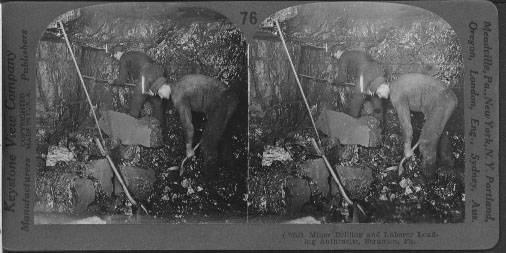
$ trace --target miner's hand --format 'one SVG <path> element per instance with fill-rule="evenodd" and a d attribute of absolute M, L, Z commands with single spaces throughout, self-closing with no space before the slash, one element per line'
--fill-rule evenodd
<path fill-rule="evenodd" d="M 189 158 L 194 156 L 195 152 L 193 148 L 192 147 L 191 142 L 190 144 L 186 144 L 186 157 L 188 157 Z"/>
<path fill-rule="evenodd" d="M 413 149 L 411 148 L 406 148 L 408 147 L 404 148 L 404 156 L 405 158 L 409 158 L 409 157 L 413 156 Z"/>

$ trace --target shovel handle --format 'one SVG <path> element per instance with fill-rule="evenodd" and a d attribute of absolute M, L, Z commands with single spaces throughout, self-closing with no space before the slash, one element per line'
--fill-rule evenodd
<path fill-rule="evenodd" d="M 116 177 L 120 183 L 127 197 L 132 204 L 132 205 L 137 206 L 138 204 L 133 198 L 130 193 L 119 171 L 116 167 L 111 158 L 106 152 L 99 140 L 97 137 L 95 140 L 100 151 L 107 159 Z M 143 210 L 144 210 L 146 214 L 150 214 L 149 213 L 146 207 L 142 204 L 140 205 Z"/>
<path fill-rule="evenodd" d="M 180 167 L 180 176 L 182 176 L 185 170 L 184 167 L 185 162 L 188 160 L 188 157 L 185 157 L 182 161 Z M 196 144 L 196 145 L 193 149 L 195 152 L 196 150 L 199 146 L 200 146 L 201 142 L 200 140 L 200 142 Z"/>
<path fill-rule="evenodd" d="M 350 199 L 345 190 L 342 184 L 340 179 L 330 164 L 330 163 L 325 155 L 318 146 L 314 138 L 311 138 L 311 142 L 313 146 L 316 151 L 323 159 L 327 168 L 331 174 L 334 180 L 337 184 L 340 191 L 343 196 L 343 197 L 348 204 L 355 206 L 355 203 Z M 366 214 L 364 210 L 360 204 L 356 203 L 356 206 L 365 216 Z"/>
<path fill-rule="evenodd" d="M 403 158 L 399 164 L 398 169 L 399 167 L 398 174 L 400 176 L 402 174 L 404 169 L 403 170 L 403 165 L 407 158 L 408 157 L 403 157 Z M 413 151 L 419 146 L 420 142 L 420 140 L 412 147 Z"/>

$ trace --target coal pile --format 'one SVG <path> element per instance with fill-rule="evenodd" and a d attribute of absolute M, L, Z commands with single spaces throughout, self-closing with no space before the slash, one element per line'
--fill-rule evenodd
<path fill-rule="evenodd" d="M 370 177 L 368 187 L 360 191 L 354 191 L 352 185 L 346 185 L 346 181 L 350 179 L 349 175 L 337 169 L 348 193 L 352 199 L 363 206 L 367 214 L 360 222 L 381 223 L 458 223 L 464 221 L 464 208 L 465 204 L 463 177 L 464 153 L 462 148 L 464 137 L 462 129 L 457 125 L 449 123 L 450 134 L 455 162 L 454 167 L 443 165 L 438 168 L 438 177 L 434 182 L 427 184 L 421 180 L 421 164 L 419 151 L 415 151 L 415 157 L 408 160 L 404 165 L 405 170 L 402 176 L 398 177 L 398 171 L 391 168 L 398 165 L 403 156 L 402 150 L 402 137 L 397 116 L 390 104 L 386 111 L 386 124 L 383 129 L 382 145 L 378 147 L 363 147 L 359 145 L 342 145 L 338 143 L 325 149 L 326 155 L 335 168 L 344 167 L 356 172 L 369 171 Z M 329 177 L 330 192 L 321 192 L 313 178 L 307 176 L 299 164 L 318 158 L 309 143 L 309 138 L 316 138 L 311 128 L 291 133 L 291 137 L 281 138 L 274 144 L 290 155 L 288 160 L 273 161 L 271 164 L 262 166 L 262 157 L 266 149 L 258 138 L 250 142 L 250 176 L 248 181 L 249 187 L 249 213 L 256 217 L 279 215 L 289 217 L 310 215 L 326 222 L 352 222 L 353 207 L 349 206 L 342 198 L 333 180 Z M 290 183 L 296 178 L 308 183 L 308 188 L 295 187 L 300 191 L 297 195 L 304 196 L 308 190 L 311 196 L 305 199 L 300 208 L 294 212 L 290 194 Z M 416 141 L 421 130 L 424 120 L 421 114 L 412 119 Z M 457 115 L 451 123 L 460 120 Z"/>

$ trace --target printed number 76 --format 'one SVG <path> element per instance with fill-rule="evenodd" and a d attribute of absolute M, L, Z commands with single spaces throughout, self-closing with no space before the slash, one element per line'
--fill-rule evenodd
<path fill-rule="evenodd" d="M 246 24 L 248 15 L 249 13 L 249 23 L 251 24 L 255 24 L 257 23 L 256 12 L 241 12 L 239 13 L 243 15 L 243 24 Z"/>

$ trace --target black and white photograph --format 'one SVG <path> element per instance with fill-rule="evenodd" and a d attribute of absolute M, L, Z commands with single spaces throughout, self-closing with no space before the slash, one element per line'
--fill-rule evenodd
<path fill-rule="evenodd" d="M 254 223 L 295 223 L 310 224 L 333 223 L 463 223 L 465 215 L 464 156 L 463 64 L 460 44 L 456 33 L 446 21 L 437 15 L 421 8 L 399 4 L 358 2 L 354 3 L 316 3 L 293 6 L 279 11 L 262 22 L 250 45 L 249 157 L 249 220 Z"/>
<path fill-rule="evenodd" d="M 246 223 L 247 131 L 247 45 L 241 31 L 221 14 L 204 8 L 164 3 L 111 3 L 72 10 L 60 16 L 50 24 L 44 32 L 37 47 L 36 112 L 37 165 L 36 180 L 35 224 L 224 223 Z"/>
<path fill-rule="evenodd" d="M 499 192 L 505 175 L 499 146 L 505 142 L 500 128 L 501 108 L 500 69 L 506 62 L 499 52 L 505 52 L 503 16 L 506 6 L 497 0 L 422 0 L 416 1 L 164 1 L 160 2 L 12 1 L 0 4 L 2 48 L 2 148 L 0 244 L 5 251 L 232 250 L 493 250 L 502 247 L 500 202 L 504 200 Z"/>

